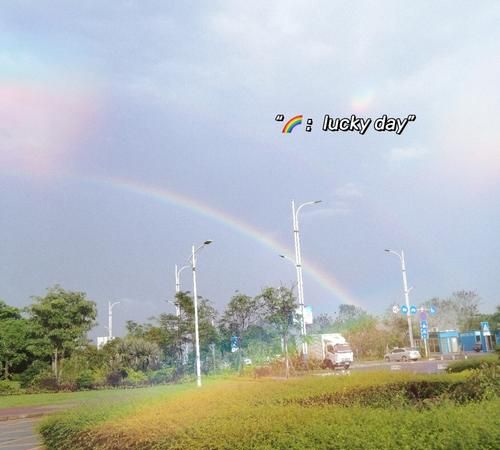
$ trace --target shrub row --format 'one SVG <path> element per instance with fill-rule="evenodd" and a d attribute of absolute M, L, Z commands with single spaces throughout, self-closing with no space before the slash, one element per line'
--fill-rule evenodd
<path fill-rule="evenodd" d="M 477 369 L 483 366 L 499 365 L 499 359 L 494 355 L 484 357 L 477 357 L 456 361 L 449 363 L 447 369 L 447 373 L 458 373 L 466 370 Z"/>

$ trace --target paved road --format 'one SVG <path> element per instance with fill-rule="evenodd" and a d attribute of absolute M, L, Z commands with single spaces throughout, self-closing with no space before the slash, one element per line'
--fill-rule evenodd
<path fill-rule="evenodd" d="M 41 418 L 39 417 L 34 417 L 32 418 L 28 418 L 13 420 L 0 421 L 0 450 L 42 450 L 41 441 L 34 429 Z"/>
<path fill-rule="evenodd" d="M 450 361 L 432 360 L 421 360 L 415 362 L 411 361 L 407 362 L 384 362 L 386 361 L 363 363 L 355 363 L 352 367 L 353 370 L 378 370 L 401 371 L 407 371 L 417 373 L 440 373 L 445 371 Z"/>

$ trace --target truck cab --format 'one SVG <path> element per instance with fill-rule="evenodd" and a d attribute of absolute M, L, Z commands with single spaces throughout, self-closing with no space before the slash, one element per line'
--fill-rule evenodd
<path fill-rule="evenodd" d="M 329 334 L 323 334 L 311 335 L 311 343 L 309 347 L 309 351 L 311 356 L 322 360 L 322 367 L 332 369 L 339 368 L 348 369 L 353 361 L 353 353 L 349 344 L 341 334 L 337 333 L 331 333 Z"/>
<path fill-rule="evenodd" d="M 323 364 L 325 367 L 333 369 L 337 368 L 341 368 L 348 369 L 353 361 L 353 353 L 351 347 L 346 341 L 345 343 L 329 344 L 326 345 L 325 360 L 324 358 Z"/>

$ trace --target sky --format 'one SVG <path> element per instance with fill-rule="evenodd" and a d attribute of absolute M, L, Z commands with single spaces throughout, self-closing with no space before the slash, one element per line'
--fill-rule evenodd
<path fill-rule="evenodd" d="M 123 334 L 126 319 L 142 322 L 163 312 L 172 312 L 175 289 L 174 266 L 187 264 L 192 245 L 213 240 L 197 257 L 198 293 L 213 301 L 220 313 L 236 291 L 254 296 L 264 287 L 296 284 L 291 205 L 320 199 L 323 203 L 302 207 L 299 218 L 306 304 L 311 305 L 315 314 L 336 312 L 341 303 L 355 304 L 376 315 L 404 301 L 400 260 L 383 249 L 404 250 L 412 305 L 437 297 L 446 297 L 458 290 L 475 290 L 481 297 L 480 311 L 491 313 L 500 302 L 500 127 L 500 58 L 500 3 L 493 1 L 400 2 L 288 1 L 229 2 L 96 1 L 6 1 L 0 13 L 0 298 L 12 305 L 25 306 L 56 283 L 67 289 L 85 292 L 98 306 L 99 316 L 94 335 L 106 335 L 108 301 L 121 301 L 113 310 L 115 334 Z M 325 115 L 335 118 L 417 117 L 400 134 L 368 128 L 367 133 L 322 131 L 323 120 Z M 281 133 L 284 123 L 298 114 L 304 119 L 291 133 Z M 181 274 L 181 289 L 192 291 L 191 273 L 188 269 Z M 313 119 L 311 132 L 306 131 L 306 119 Z"/>

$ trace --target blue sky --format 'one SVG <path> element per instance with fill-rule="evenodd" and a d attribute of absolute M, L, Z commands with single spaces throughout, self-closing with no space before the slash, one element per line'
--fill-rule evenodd
<path fill-rule="evenodd" d="M 294 266 L 276 256 L 281 250 L 293 253 L 290 203 L 321 199 L 321 205 L 302 209 L 300 220 L 305 273 L 305 300 L 317 312 L 334 312 L 340 303 L 352 301 L 377 314 L 403 299 L 398 258 L 383 252 L 384 248 L 405 249 L 413 304 L 462 289 L 476 290 L 482 298 L 481 310 L 489 312 L 499 303 L 500 135 L 497 124 L 500 115 L 498 2 L 431 2 L 355 2 L 181 2 L 81 2 L 4 2 L 0 15 L 0 225 L 0 299 L 21 306 L 56 282 L 69 289 L 82 290 L 98 303 L 100 327 L 95 332 L 103 335 L 107 301 L 122 300 L 114 310 L 116 331 L 122 331 L 125 319 L 143 320 L 173 308 L 164 301 L 174 296 L 174 264 L 184 263 L 193 243 L 215 240 L 199 257 L 199 292 L 222 309 L 236 290 L 255 296 L 263 286 L 295 282 Z M 340 117 L 418 116 L 401 135 L 369 131 L 364 135 L 320 131 L 324 114 Z M 305 133 L 304 124 L 285 136 L 274 118 L 277 113 L 314 118 L 313 132 Z M 170 192 L 170 201 L 146 193 L 161 190 Z M 189 272 L 183 272 L 182 286 L 191 290 Z M 126 189 L 124 185 L 142 186 L 143 192 Z M 216 209 L 219 219 L 206 213 Z"/>

